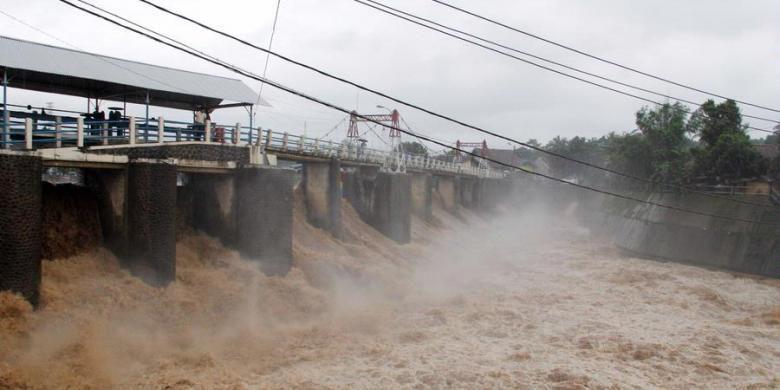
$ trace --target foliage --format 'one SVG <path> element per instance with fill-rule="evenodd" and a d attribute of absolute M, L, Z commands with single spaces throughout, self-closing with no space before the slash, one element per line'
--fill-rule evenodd
<path fill-rule="evenodd" d="M 403 142 L 400 144 L 401 150 L 407 153 L 415 155 L 419 155 L 428 156 L 429 152 L 427 148 L 420 142 L 413 141 L 411 142 Z"/>
<path fill-rule="evenodd" d="M 746 131 L 746 126 L 742 124 L 742 119 L 739 109 L 732 99 L 716 105 L 713 100 L 707 100 L 694 114 L 694 118 L 689 123 L 689 129 L 700 137 L 701 146 L 693 151 L 694 161 L 694 175 L 705 178 L 711 182 L 732 182 L 738 179 L 756 177 L 766 174 L 768 163 L 755 149 Z"/>
<path fill-rule="evenodd" d="M 718 138 L 714 145 L 708 145 L 703 149 L 694 149 L 695 167 L 695 173 L 708 178 L 712 181 L 721 182 L 731 182 L 743 178 L 758 177 L 767 171 L 767 161 L 757 153 L 748 136 L 742 132 L 724 132 Z"/>
<path fill-rule="evenodd" d="M 690 139 L 687 137 L 688 125 L 686 121 L 688 112 L 687 108 L 678 102 L 673 104 L 667 103 L 655 109 L 643 108 L 636 114 L 636 123 L 641 133 L 640 140 L 634 141 L 630 145 L 636 153 L 636 158 L 648 159 L 643 165 L 647 176 L 654 180 L 678 183 L 682 182 L 688 175 L 686 167 L 690 158 L 689 150 L 691 145 Z"/>
<path fill-rule="evenodd" d="M 558 137 L 551 140 L 545 147 L 549 151 L 599 165 L 603 165 L 628 174 L 653 180 L 681 184 L 696 179 L 703 179 L 710 182 L 732 182 L 739 179 L 757 177 L 767 172 L 767 163 L 752 145 L 736 103 L 730 100 L 717 104 L 709 99 L 691 115 L 686 107 L 679 103 L 667 103 L 655 108 L 644 107 L 636 113 L 637 131 L 619 134 L 611 133 L 605 137 L 587 139 L 579 136 L 569 139 Z M 548 155 L 547 160 L 553 174 L 560 177 L 571 177 L 586 179 L 588 175 L 593 175 L 594 171 L 582 165 Z M 774 135 L 767 138 L 767 142 L 780 142 L 780 137 Z M 776 161 L 775 169 L 780 170 L 780 161 Z"/>
<path fill-rule="evenodd" d="M 557 137 L 548 142 L 545 148 L 546 150 L 578 160 L 600 165 L 603 164 L 604 155 L 603 151 L 604 137 L 600 138 L 587 138 L 576 136 L 569 140 L 565 138 Z M 593 170 L 581 164 L 564 159 L 552 156 L 547 156 L 548 164 L 553 174 L 560 177 L 564 177 L 584 179 L 593 174 Z"/>

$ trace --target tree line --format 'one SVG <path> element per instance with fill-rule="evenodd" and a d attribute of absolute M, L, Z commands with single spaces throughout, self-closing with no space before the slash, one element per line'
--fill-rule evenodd
<path fill-rule="evenodd" d="M 678 184 L 731 184 L 780 173 L 780 160 L 769 161 L 756 150 L 755 143 L 779 144 L 780 138 L 776 133 L 761 140 L 751 140 L 747 133 L 747 125 L 743 123 L 739 108 L 733 100 L 727 100 L 719 104 L 710 99 L 693 112 L 680 103 L 666 103 L 656 108 L 644 107 L 636 113 L 636 130 L 624 133 L 611 133 L 605 136 L 594 138 L 574 137 L 570 139 L 557 137 L 546 144 L 544 149 L 641 177 Z M 553 174 L 562 177 L 586 179 L 592 175 L 591 169 L 576 163 L 549 156 L 546 161 Z"/>

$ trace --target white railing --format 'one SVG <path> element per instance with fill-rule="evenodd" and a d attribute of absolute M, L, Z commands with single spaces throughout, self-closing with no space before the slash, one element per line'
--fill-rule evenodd
<path fill-rule="evenodd" d="M 444 161 L 427 156 L 406 154 L 399 156 L 396 152 L 368 148 L 345 142 L 340 143 L 267 129 L 243 127 L 239 124 L 225 125 L 207 122 L 201 125 L 185 122 L 166 120 L 160 117 L 147 120 L 143 118 L 128 118 L 112 121 L 87 121 L 82 118 L 69 118 L 65 121 L 58 117 L 54 120 L 38 120 L 27 118 L 9 121 L 9 132 L 0 137 L 0 146 L 5 149 L 18 149 L 29 150 L 45 148 L 82 147 L 113 145 L 159 144 L 174 142 L 202 142 L 245 146 L 252 145 L 262 146 L 267 151 L 296 155 L 339 159 L 381 166 L 396 166 L 400 163 L 408 169 L 444 172 L 486 177 L 504 177 L 501 173 L 463 163 Z"/>

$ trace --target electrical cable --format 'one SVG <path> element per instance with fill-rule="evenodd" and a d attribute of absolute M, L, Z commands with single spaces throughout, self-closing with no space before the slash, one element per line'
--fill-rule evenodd
<path fill-rule="evenodd" d="M 327 137 L 333 132 L 338 129 L 339 126 L 346 121 L 346 117 L 344 117 L 334 126 L 322 136 L 316 139 L 318 140 L 322 140 Z"/>
<path fill-rule="evenodd" d="M 147 0 L 138 0 L 166 12 L 187 20 L 211 31 L 230 38 L 250 47 L 270 53 L 276 57 L 336 80 L 356 87 L 393 101 L 460 125 L 512 142 L 551 155 L 570 161 L 625 177 L 651 184 L 662 184 L 668 187 L 681 189 L 685 191 L 715 198 L 723 199 L 737 203 L 763 207 L 769 207 L 764 204 L 755 203 L 709 193 L 674 184 L 658 182 L 613 170 L 546 150 L 542 148 L 509 138 L 505 136 L 471 125 L 450 117 L 446 116 L 368 88 L 356 83 L 328 73 L 308 65 L 296 61 L 268 50 L 264 49 L 231 35 L 212 28 L 187 17 L 168 10 Z M 145 36 L 181 51 L 188 52 L 181 48 L 155 37 L 150 36 L 103 16 L 77 6 L 66 0 L 58 0 L 76 8 L 89 13 L 124 28 Z M 190 53 L 203 59 L 241 74 L 241 71 L 236 68 L 208 58 L 207 55 L 198 55 Z M 453 147 L 439 141 L 430 141 L 447 148 Z M 258 79 L 259 76 L 253 74 L 250 78 L 262 81 L 262 78 Z M 415 136 L 405 131 L 401 131 L 410 135 Z M 315 102 L 328 106 L 319 101 Z M 284 91 L 283 87 L 276 87 Z M 351 115 L 351 111 L 345 113 Z M 294 94 L 299 94 L 288 91 Z"/>
<path fill-rule="evenodd" d="M 249 78 L 266 83 L 281 90 L 343 113 L 359 117 L 366 121 L 385 126 L 381 122 L 342 107 L 288 87 L 276 82 L 241 69 L 223 61 L 212 59 L 181 47 L 144 32 L 122 24 L 110 18 L 78 6 L 67 0 L 58 0 L 77 9 L 95 16 L 118 26 L 185 53 L 204 60 Z M 509 164 L 479 155 L 459 148 L 453 147 L 424 136 L 412 134 L 405 130 L 393 126 L 393 129 L 424 141 L 430 142 L 446 148 L 491 162 L 495 164 L 560 183 L 611 196 L 680 212 L 734 221 L 774 226 L 775 224 L 736 217 L 727 216 L 677 207 L 615 193 L 597 188 L 576 183 Z"/>
<path fill-rule="evenodd" d="M 675 81 L 659 76 L 654 75 L 629 66 L 619 64 L 619 63 L 586 52 L 540 36 L 508 25 L 495 20 L 461 8 L 440 0 L 430 0 L 436 3 L 482 20 L 495 25 L 514 31 L 527 36 L 573 52 L 635 73 L 687 89 L 722 99 L 729 99 L 741 104 L 769 111 L 780 112 L 780 109 L 768 107 L 724 96 L 716 93 L 710 92 Z"/>
<path fill-rule="evenodd" d="M 455 39 L 478 46 L 482 48 L 514 59 L 536 67 L 545 70 L 603 89 L 659 106 L 663 106 L 665 104 L 658 101 L 621 90 L 580 77 L 525 59 L 513 55 L 494 48 L 465 38 L 403 16 L 365 2 L 361 0 L 352 0 L 355 2 L 387 14 L 448 36 Z M 747 126 L 747 128 L 758 131 L 772 133 L 774 131 L 751 126 Z"/>
<path fill-rule="evenodd" d="M 275 35 L 279 13 L 280 8 L 281 0 L 277 0 L 277 3 L 271 32 L 268 47 L 269 50 L 272 50 L 273 43 Z M 267 53 L 264 67 L 262 75 L 264 78 L 266 77 L 270 59 L 270 53 Z M 261 82 L 257 100 L 256 105 L 259 104 L 262 95 L 264 84 Z"/>
<path fill-rule="evenodd" d="M 698 194 L 709 197 L 723 199 L 736 203 L 767 207 L 766 205 L 713 194 L 683 186 L 644 178 L 567 156 L 496 133 L 431 110 L 418 105 L 392 96 L 314 67 L 261 47 L 237 37 L 209 26 L 179 13 L 167 9 L 148 0 L 137 0 L 159 10 L 187 21 L 215 33 L 240 43 L 251 48 L 270 54 L 278 58 L 326 77 L 368 92 L 403 105 L 455 124 L 510 142 L 559 158 L 623 177 L 653 185 L 659 185 Z"/>
<path fill-rule="evenodd" d="M 489 44 L 545 62 L 551 64 L 586 75 L 605 81 L 613 83 L 643 92 L 686 103 L 699 108 L 700 104 L 690 100 L 676 97 L 634 85 L 586 71 L 518 49 L 493 41 L 459 29 L 442 24 L 430 19 L 422 17 L 418 15 L 395 8 L 374 0 L 363 0 L 365 1 L 384 8 L 396 13 L 428 23 L 436 26 L 480 41 Z M 761 117 L 745 114 L 741 114 L 745 117 L 775 123 L 780 123 L 780 121 L 768 118 Z M 359 4 L 369 6 L 363 2 L 354 0 Z M 515 56 L 509 56 L 512 58 L 517 59 Z M 473 40 L 468 42 L 474 44 Z"/>
<path fill-rule="evenodd" d="M 86 51 L 73 44 L 59 38 L 8 13 L 0 9 L 0 13 L 13 20 L 35 31 L 59 42 L 83 53 L 94 57 L 99 60 L 107 63 L 131 73 L 149 80 L 166 86 L 184 93 L 188 92 L 176 86 L 171 85 L 163 81 L 151 77 L 145 74 L 138 72 L 114 62 L 111 61 L 105 57 L 92 53 Z"/>
<path fill-rule="evenodd" d="M 590 58 L 645 76 L 677 86 L 704 94 L 724 99 L 729 99 L 741 104 L 774 112 L 780 113 L 780 109 L 777 109 L 751 103 L 741 100 L 727 97 L 720 94 L 713 93 L 662 77 L 658 76 L 627 66 L 618 63 L 551 40 L 529 32 L 513 27 L 501 22 L 491 19 L 440 0 L 430 0 L 436 3 L 487 22 L 525 35 Z"/>

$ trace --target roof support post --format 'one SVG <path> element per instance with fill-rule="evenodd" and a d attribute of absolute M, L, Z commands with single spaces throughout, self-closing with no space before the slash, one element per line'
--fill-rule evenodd
<path fill-rule="evenodd" d="M 8 109 L 7 90 L 8 83 L 7 76 L 7 70 L 3 69 L 3 83 L 2 81 L 3 88 L 3 131 L 2 138 L 3 148 L 9 148 L 10 135 L 9 132 L 9 125 L 10 117 Z"/>
<path fill-rule="evenodd" d="M 236 123 L 234 130 L 233 139 L 233 144 L 239 145 L 238 144 L 240 143 L 240 139 L 241 129 L 240 123 Z"/>
<path fill-rule="evenodd" d="M 252 106 L 249 106 L 249 127 L 248 144 L 250 145 L 252 144 L 253 126 L 253 109 L 254 105 L 250 105 Z"/>
<path fill-rule="evenodd" d="M 129 144 L 132 145 L 136 144 L 136 137 L 137 133 L 136 122 L 135 117 L 130 116 L 129 119 L 128 127 L 129 133 Z"/>
<path fill-rule="evenodd" d="M 205 122 L 204 130 L 205 134 L 204 142 L 209 143 L 211 142 L 211 121 L 207 119 Z"/>

